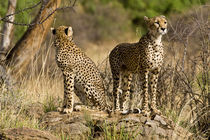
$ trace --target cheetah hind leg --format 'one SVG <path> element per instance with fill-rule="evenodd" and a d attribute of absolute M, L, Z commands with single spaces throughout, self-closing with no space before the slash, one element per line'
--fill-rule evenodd
<path fill-rule="evenodd" d="M 83 95 L 87 93 L 84 92 L 84 90 L 78 90 L 83 88 L 79 87 L 79 85 L 75 85 L 77 86 L 74 86 L 74 91 L 76 95 L 79 99 L 80 101 L 78 103 L 74 103 L 74 106 L 73 110 L 79 112 L 85 110 L 89 110 L 93 109 L 91 107 L 91 103 L 90 105 L 91 101 L 85 96 Z"/>
<path fill-rule="evenodd" d="M 149 72 L 150 71 L 146 70 L 142 73 L 144 73 L 143 82 L 143 97 L 144 95 L 143 100 L 143 107 L 142 114 L 147 117 L 150 116 L 150 110 L 148 106 L 149 101 L 148 98 L 148 76 Z"/>
<path fill-rule="evenodd" d="M 132 77 L 133 77 L 132 73 L 128 71 L 124 71 L 122 75 L 123 94 L 122 103 L 122 110 L 121 114 L 124 115 L 129 114 L 130 112 L 130 105 L 131 105 L 130 103 L 131 99 L 130 101 L 131 95 L 131 90 L 130 92 L 131 88 Z"/>
<path fill-rule="evenodd" d="M 114 112 L 116 113 L 120 111 L 120 97 L 122 93 L 121 86 L 121 80 L 120 73 L 114 72 L 113 73 L 113 95 L 114 99 L 113 97 L 114 105 Z"/>

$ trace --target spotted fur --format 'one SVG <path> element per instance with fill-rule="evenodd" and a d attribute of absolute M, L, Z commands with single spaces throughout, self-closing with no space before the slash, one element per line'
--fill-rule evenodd
<path fill-rule="evenodd" d="M 85 53 L 78 47 L 76 45 L 73 40 L 73 32 L 71 27 L 61 26 L 56 29 L 52 29 L 52 33 L 54 34 L 55 38 L 54 45 L 56 49 L 56 60 L 58 67 L 62 70 L 64 82 L 64 98 L 62 111 L 65 113 L 71 113 L 73 110 L 74 101 L 73 94 L 76 93 L 79 97 L 80 99 L 84 100 L 83 96 L 86 100 L 87 101 L 83 101 L 88 105 L 92 105 L 96 107 L 100 110 L 105 110 L 109 112 L 110 113 L 112 109 L 112 107 L 107 103 L 102 80 L 100 73 L 95 64 L 89 57 L 87 57 Z M 79 92 L 75 92 L 76 90 L 82 92 L 82 95 L 78 95 Z"/>
<path fill-rule="evenodd" d="M 116 46 L 111 52 L 109 56 L 109 59 L 112 73 L 113 81 L 114 108 L 117 111 L 122 110 L 123 113 L 128 113 L 129 109 L 129 103 L 131 83 L 133 75 L 136 73 L 143 77 L 143 112 L 147 117 L 150 113 L 150 110 L 148 106 L 149 102 L 148 97 L 148 76 L 151 72 L 151 93 L 152 91 L 151 100 L 151 108 L 153 112 L 160 114 L 160 111 L 156 107 L 156 95 L 158 75 L 163 62 L 163 46 L 161 41 L 162 35 L 166 34 L 167 30 L 167 22 L 165 16 L 158 16 L 151 18 L 145 17 L 144 19 L 146 23 L 148 30 L 147 34 L 141 37 L 137 43 L 123 43 Z M 121 88 L 123 93 L 121 101 L 120 99 L 121 92 L 120 94 Z M 122 81 L 122 84 L 119 82 Z"/>

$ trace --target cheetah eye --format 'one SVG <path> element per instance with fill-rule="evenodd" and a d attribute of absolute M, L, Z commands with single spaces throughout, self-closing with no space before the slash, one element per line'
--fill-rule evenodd
<path fill-rule="evenodd" d="M 157 21 L 154 23 L 159 25 L 159 22 Z"/>
<path fill-rule="evenodd" d="M 164 23 L 165 24 L 167 24 L 166 20 Z"/>

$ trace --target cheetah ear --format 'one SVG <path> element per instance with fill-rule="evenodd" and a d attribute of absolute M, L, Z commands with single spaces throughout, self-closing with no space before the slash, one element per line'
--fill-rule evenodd
<path fill-rule="evenodd" d="M 146 16 L 144 16 L 144 21 L 147 22 L 148 22 L 149 18 Z"/>
<path fill-rule="evenodd" d="M 73 36 L 73 31 L 72 27 L 68 27 L 68 36 Z"/>
<path fill-rule="evenodd" d="M 56 29 L 55 28 L 51 28 L 52 34 L 55 35 L 56 33 Z"/>
<path fill-rule="evenodd" d="M 162 15 L 159 17 L 165 18 L 167 18 L 163 15 Z"/>
<path fill-rule="evenodd" d="M 68 34 L 68 28 L 64 28 L 66 29 L 64 31 L 67 36 Z"/>
<path fill-rule="evenodd" d="M 72 27 L 69 27 L 64 30 L 66 35 L 68 36 L 72 36 L 73 34 L 73 32 Z"/>

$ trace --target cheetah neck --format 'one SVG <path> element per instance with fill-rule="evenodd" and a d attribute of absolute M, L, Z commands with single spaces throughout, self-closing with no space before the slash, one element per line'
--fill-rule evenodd
<path fill-rule="evenodd" d="M 146 37 L 147 35 L 149 39 L 150 37 L 151 42 L 153 42 L 157 45 L 162 45 L 162 41 L 161 43 L 162 39 L 162 35 L 154 35 L 150 33 L 147 33 Z"/>
<path fill-rule="evenodd" d="M 75 44 L 73 38 L 58 38 L 60 37 L 56 38 L 56 41 L 55 42 L 56 46 L 63 46 L 62 48 L 65 47 L 72 47 L 70 48 L 75 47 Z M 57 47 L 59 48 L 61 47 Z"/>
<path fill-rule="evenodd" d="M 159 36 L 153 39 L 153 40 L 155 43 L 155 44 L 159 45 L 163 44 L 161 43 L 162 35 L 159 35 Z"/>

